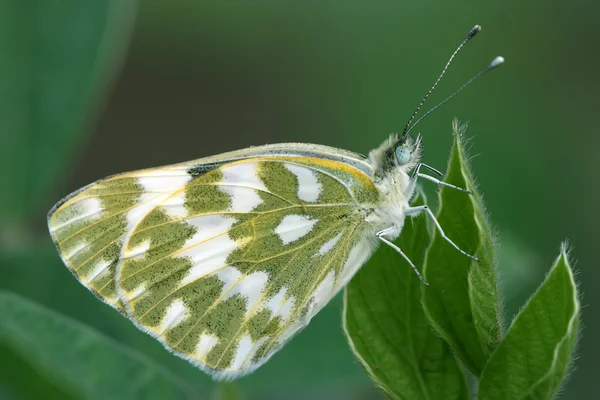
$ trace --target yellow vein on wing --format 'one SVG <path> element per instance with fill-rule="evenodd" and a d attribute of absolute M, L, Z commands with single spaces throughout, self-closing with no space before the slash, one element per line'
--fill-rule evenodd
<path fill-rule="evenodd" d="M 245 273 L 240 276 L 240 279 L 236 279 L 236 283 L 218 297 L 197 320 L 186 332 L 179 340 L 178 342 L 173 345 L 173 347 L 177 347 L 181 342 L 208 314 L 218 304 L 222 301 L 222 300 L 241 280 L 249 275 L 249 273 L 255 271 L 255 266 L 260 263 L 256 263 Z M 333 230 L 333 227 L 337 227 L 343 223 L 339 223 L 331 227 L 321 234 L 320 233 L 319 238 L 326 235 L 324 234 Z M 297 250 L 296 251 L 306 246 L 309 242 L 308 242 L 294 249 Z M 311 243 L 317 239 L 317 238 L 310 239 L 310 243 Z M 160 302 L 164 301 L 166 297 L 165 296 Z"/>
<path fill-rule="evenodd" d="M 202 187 L 202 186 L 206 187 L 210 186 L 223 187 L 237 187 L 249 189 L 268 194 L 278 198 L 283 201 L 291 205 L 296 204 L 289 201 L 289 200 L 270 191 L 257 187 L 245 185 L 238 184 L 224 183 L 217 182 L 209 183 L 195 183 L 195 181 L 191 181 L 188 185 L 188 187 Z"/>
<path fill-rule="evenodd" d="M 189 246 L 180 248 L 173 252 L 168 254 L 166 254 L 128 276 L 126 279 L 129 279 L 153 266 L 159 262 L 195 247 L 215 239 L 216 238 L 229 233 L 244 226 L 255 220 L 252 219 L 241 223 L 213 236 L 197 242 Z M 239 214 L 259 214 L 259 216 L 285 211 L 293 208 L 302 207 L 301 204 L 297 206 L 293 206 L 261 212 L 251 213 L 253 212 L 243 213 L 236 213 Z M 224 213 L 216 212 L 217 213 L 203 214 L 199 214 L 179 219 L 179 221 L 209 215 L 219 215 Z M 337 205 L 305 205 L 315 208 L 325 206 L 350 206 L 352 205 L 346 204 Z M 174 241 L 167 241 L 154 248 L 155 250 L 172 243 Z M 176 222 L 174 219 L 166 224 L 172 224 Z M 290 250 L 279 255 L 289 254 L 288 253 L 294 250 Z M 156 226 L 154 226 L 145 229 L 152 229 Z M 143 230 L 138 231 L 142 232 Z"/>
<path fill-rule="evenodd" d="M 225 348 L 221 356 L 215 364 L 215 365 L 219 365 L 230 348 L 233 344 L 237 344 L 239 337 L 245 332 L 244 329 L 251 320 L 251 318 L 246 318 L 241 324 L 234 335 Z M 339 248 L 328 257 L 329 259 L 324 265 L 315 283 L 309 292 L 312 293 L 319 282 L 336 258 L 335 255 L 339 254 Z M 248 311 L 248 315 L 253 315 L 256 310 L 265 306 L 261 303 L 265 296 L 263 291 L 251 310 Z M 295 256 L 301 255 L 298 250 L 291 259 L 286 262 L 285 266 L 278 272 L 281 273 L 291 266 Z M 285 303 L 285 297 L 273 311 L 273 315 L 277 315 Z M 329 228 L 326 233 L 328 233 L 339 227 L 340 223 Z M 290 286 L 289 291 L 292 292 L 300 285 L 297 284 L 293 286 Z M 279 329 L 280 332 L 283 332 L 290 322 L 287 322 L 284 327 Z M 305 304 L 301 303 L 300 307 L 295 309 L 300 311 Z M 289 320 L 291 322 L 294 318 L 296 311 Z M 347 230 L 345 229 L 340 232 L 342 235 Z M 324 234 L 319 236 L 322 237 L 327 235 Z M 244 360 L 243 364 L 248 360 Z"/>
<path fill-rule="evenodd" d="M 56 243 L 60 246 L 66 241 L 86 231 L 86 230 L 96 226 L 112 218 L 127 214 L 127 212 L 132 210 L 140 206 L 150 202 L 154 200 L 160 196 L 156 196 L 149 199 L 145 199 L 145 200 L 135 204 L 133 206 L 123 209 L 111 214 L 100 220 L 94 222 L 73 233 L 67 237 L 62 240 Z M 150 212 L 154 210 L 155 206 L 154 208 L 148 210 L 148 211 L 140 220 L 144 219 Z M 183 188 L 173 192 L 169 197 L 179 193 L 180 191 L 185 189 Z"/>
<path fill-rule="evenodd" d="M 136 233 L 140 233 L 163 226 L 167 226 L 173 224 L 197 217 L 215 215 L 243 215 L 254 214 L 259 216 L 281 211 L 285 211 L 297 208 L 339 207 L 346 206 L 354 206 L 354 204 L 348 203 L 341 203 L 337 204 L 308 204 L 292 205 L 288 207 L 282 208 L 259 212 L 232 212 L 224 211 L 207 213 L 195 214 L 181 218 L 173 219 L 167 222 L 136 230 Z M 113 244 L 123 239 L 123 236 L 122 236 L 110 242 L 100 250 L 92 255 L 84 261 L 76 268 L 70 267 L 75 271 L 77 271 Z M 223 233 L 229 233 L 231 229 L 236 229 L 244 224 L 255 220 L 250 220 L 236 226 Z M 171 256 L 177 253 L 177 252 L 164 256 L 167 257 Z M 171 243 L 172 242 L 164 242 L 161 246 Z M 204 242 L 201 242 L 194 245 L 197 245 Z M 161 257 L 157 262 L 163 259 Z M 185 249 L 181 249 L 178 251 L 182 251 Z M 161 208 L 161 205 L 156 206 Z M 215 237 L 206 240 L 214 239 Z M 79 250 L 83 251 L 84 249 Z M 134 276 L 135 274 L 130 275 Z"/>
<path fill-rule="evenodd" d="M 329 271 L 332 264 L 340 254 L 348 254 L 350 246 L 357 228 L 360 226 L 360 222 L 357 222 L 352 229 L 350 235 L 343 235 L 342 237 L 346 238 L 344 243 L 340 243 L 334 250 L 336 253 L 331 255 L 329 261 L 324 264 L 317 278 L 307 293 L 313 293 Z M 305 300 L 295 307 L 294 311 L 288 318 L 284 326 L 279 329 L 280 332 L 284 332 L 294 321 L 297 321 L 302 311 L 308 304 L 311 300 L 312 296 L 308 296 Z M 270 349 L 280 337 L 276 336 L 268 340 L 266 347 Z M 290 288 L 290 292 L 292 292 L 299 287 L 301 283 L 299 282 Z M 278 311 L 283 307 L 280 304 Z"/>
<path fill-rule="evenodd" d="M 356 199 L 353 192 L 350 189 L 347 183 L 342 180 L 334 175 L 320 168 L 311 165 L 310 167 L 305 164 L 297 162 L 286 160 L 286 163 L 292 164 L 298 166 L 314 170 L 335 180 L 342 186 L 353 201 L 355 206 L 359 206 L 360 204 Z"/>
<path fill-rule="evenodd" d="M 174 218 L 166 222 L 139 229 L 135 231 L 137 234 L 160 227 L 166 226 L 198 217 L 216 215 L 256 215 L 258 216 L 265 215 L 277 212 L 291 210 L 297 208 L 309 208 L 332 207 L 340 207 L 347 206 L 352 207 L 356 204 L 348 203 L 313 204 L 297 204 L 291 203 L 292 205 L 285 207 L 264 211 L 251 211 L 245 212 L 223 211 L 218 211 L 206 213 L 198 213 L 179 218 Z M 242 223 L 232 228 L 233 229 L 242 225 Z M 156 207 L 163 207 L 161 204 Z"/>

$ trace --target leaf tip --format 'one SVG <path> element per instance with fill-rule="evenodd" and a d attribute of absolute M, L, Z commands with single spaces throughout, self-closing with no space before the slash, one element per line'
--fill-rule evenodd
<path fill-rule="evenodd" d="M 567 272 L 569 278 L 574 288 L 575 296 L 578 297 L 579 293 L 578 287 L 578 283 L 575 278 L 578 272 L 573 268 L 572 258 L 571 254 L 573 250 L 573 246 L 569 242 L 567 238 L 560 244 L 559 251 L 559 255 L 557 259 L 554 264 L 552 269 L 556 268 L 563 264 Z M 577 300 L 577 306 L 580 304 Z"/>
<path fill-rule="evenodd" d="M 452 127 L 453 135 L 459 140 L 465 139 L 464 138 L 465 134 L 468 127 L 468 122 L 461 123 L 458 119 L 459 118 L 454 118 L 452 122 Z"/>
<path fill-rule="evenodd" d="M 582 328 L 581 323 L 581 300 L 582 294 L 579 290 L 579 284 L 575 278 L 577 272 L 572 265 L 572 254 L 573 247 L 566 238 L 560 245 L 560 253 L 550 272 L 562 267 L 566 273 L 568 279 L 573 292 L 572 302 L 573 304 L 573 312 L 568 324 L 566 338 L 570 337 L 572 341 L 570 353 L 566 365 L 563 378 L 556 392 L 557 395 L 563 391 L 566 384 L 570 379 L 575 369 L 574 363 L 577 358 L 577 351 L 581 337 Z"/>

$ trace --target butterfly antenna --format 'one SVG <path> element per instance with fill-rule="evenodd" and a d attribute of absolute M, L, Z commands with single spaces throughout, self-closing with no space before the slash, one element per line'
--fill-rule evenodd
<path fill-rule="evenodd" d="M 414 112 L 405 126 L 402 134 L 402 138 L 405 138 L 407 136 L 411 122 L 412 122 L 429 96 L 434 90 L 446 72 L 449 66 L 457 54 L 463 47 L 467 43 L 480 32 L 481 28 L 480 25 L 475 25 L 469 32 L 467 36 L 463 41 L 457 48 L 451 56 L 436 81 L 428 92 L 423 98 Z"/>
<path fill-rule="evenodd" d="M 498 56 L 485 68 L 466 82 L 453 93 L 445 99 L 429 110 L 424 114 L 406 131 L 406 135 L 408 135 L 412 129 L 416 126 L 427 116 L 432 112 L 447 102 L 452 98 L 459 93 L 474 81 L 486 73 L 499 66 L 504 62 L 504 57 Z"/>

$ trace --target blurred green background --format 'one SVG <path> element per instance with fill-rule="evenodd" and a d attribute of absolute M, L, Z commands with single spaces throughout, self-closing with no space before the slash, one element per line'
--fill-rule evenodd
<path fill-rule="evenodd" d="M 501 273 L 507 323 L 543 278 L 565 237 L 571 242 L 582 293 L 584 330 L 575 367 L 561 399 L 597 399 L 600 323 L 597 310 L 600 302 L 597 240 L 600 226 L 598 157 L 600 141 L 597 128 L 600 48 L 600 3 L 588 0 L 475 2 L 434 0 L 427 2 L 390 1 L 218 2 L 144 0 L 137 3 L 123 0 L 0 0 L 0 289 L 10 290 L 89 326 L 117 342 L 142 353 L 183 380 L 204 399 L 216 389 L 204 373 L 165 351 L 163 347 L 86 291 L 63 266 L 45 229 L 46 212 L 56 201 L 76 189 L 102 177 L 119 172 L 194 159 L 247 146 L 286 141 L 316 142 L 365 153 L 402 127 L 455 48 L 474 24 L 482 24 L 483 32 L 464 49 L 433 96 L 431 107 L 500 54 L 507 62 L 428 118 L 416 130 L 424 134 L 424 161 L 443 170 L 451 142 L 451 119 L 469 121 L 472 164 L 501 242 Z M 238 382 L 247 399 L 368 399 L 381 397 L 352 355 L 341 332 L 341 301 L 337 298 L 314 319 L 310 326 L 257 372 Z M 59 386 L 31 355 L 0 346 L 0 373 L 0 398 L 30 398 L 20 387 L 40 381 Z"/>

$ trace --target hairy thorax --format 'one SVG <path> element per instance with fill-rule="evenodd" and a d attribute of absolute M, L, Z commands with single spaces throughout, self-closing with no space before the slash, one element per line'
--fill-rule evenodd
<path fill-rule="evenodd" d="M 406 215 L 404 210 L 409 207 L 409 201 L 412 196 L 414 189 L 410 183 L 409 177 L 403 168 L 397 168 L 394 172 L 377 181 L 376 184 L 380 192 L 380 203 L 375 206 L 366 217 L 366 222 L 372 225 L 374 231 L 377 232 L 386 229 L 391 228 L 389 232 L 386 236 L 394 239 L 398 237 L 402 229 Z"/>

